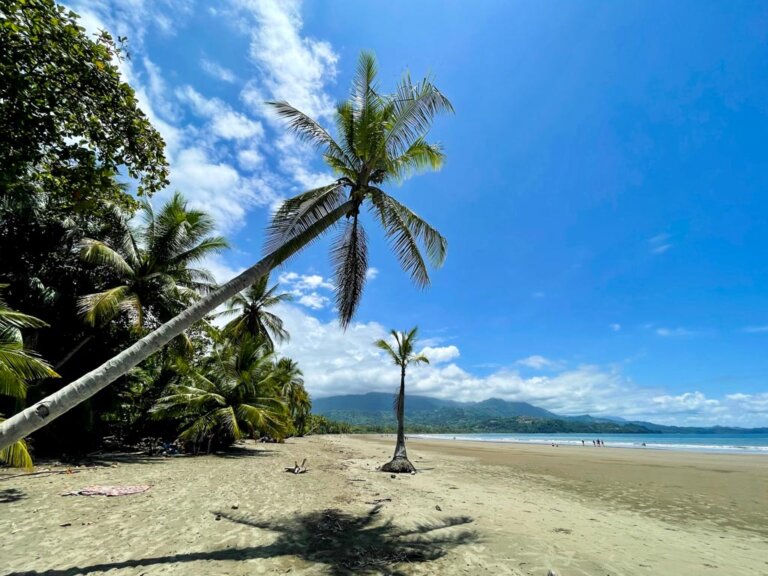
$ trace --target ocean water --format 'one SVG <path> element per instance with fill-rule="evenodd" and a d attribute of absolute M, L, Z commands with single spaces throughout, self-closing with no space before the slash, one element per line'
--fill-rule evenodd
<path fill-rule="evenodd" d="M 586 446 L 593 448 L 592 441 L 598 438 L 604 442 L 606 448 L 614 447 L 653 450 L 673 450 L 698 452 L 743 453 L 763 454 L 768 457 L 768 434 L 623 434 L 585 435 L 576 433 L 558 434 L 484 433 L 468 434 L 413 434 L 408 437 L 448 440 L 456 440 L 486 442 L 501 442 L 531 444 L 540 444 L 581 445 L 583 439 Z"/>

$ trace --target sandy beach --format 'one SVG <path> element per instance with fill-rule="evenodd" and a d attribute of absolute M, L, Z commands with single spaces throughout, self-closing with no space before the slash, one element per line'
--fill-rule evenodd
<path fill-rule="evenodd" d="M 393 439 L 375 436 L 322 436 L 289 440 L 285 445 L 247 445 L 231 455 L 170 458 L 138 456 L 102 458 L 95 467 L 37 467 L 54 472 L 25 477 L 7 469 L 0 473 L 0 573 L 17 575 L 138 574 L 485 574 L 546 575 L 551 568 L 561 575 L 768 575 L 768 458 L 760 456 L 703 454 L 585 447 L 506 445 L 416 440 L 409 442 L 409 455 L 420 473 L 393 478 L 374 469 L 392 455 Z M 127 485 L 147 484 L 152 487 L 144 494 L 116 497 L 60 495 L 90 485 Z M 282 468 L 307 457 L 310 473 L 297 476 L 284 473 Z"/>

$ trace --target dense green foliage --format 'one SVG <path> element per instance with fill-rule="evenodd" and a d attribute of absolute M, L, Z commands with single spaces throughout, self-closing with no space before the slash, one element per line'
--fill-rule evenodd
<path fill-rule="evenodd" d="M 51 0 L 5 0 L 0 8 L 0 131 L 4 143 L 0 148 L 0 193 L 25 194 L 30 186 L 42 186 L 52 193 L 62 195 L 75 202 L 83 202 L 98 196 L 99 182 L 105 174 L 113 174 L 121 167 L 140 182 L 139 191 L 153 192 L 167 184 L 167 166 L 162 138 L 139 108 L 133 89 L 122 80 L 115 61 L 121 57 L 121 50 L 108 33 L 104 32 L 91 39 L 80 25 L 76 14 Z"/>
<path fill-rule="evenodd" d="M 25 347 L 21 330 L 45 327 L 45 323 L 34 317 L 12 310 L 0 297 L 0 395 L 24 400 L 27 393 L 27 383 L 42 378 L 55 378 L 59 376 L 45 361 L 38 358 L 35 352 Z M 0 462 L 18 467 L 30 467 L 32 463 L 25 441 L 21 440 L 0 451 Z M 6 287 L 0 284 L 0 289 Z M 0 413 L 0 422 L 3 419 Z"/>
<path fill-rule="evenodd" d="M 31 318 L 0 303 L 0 391 L 5 395 L 0 412 L 9 414 L 96 366 L 214 286 L 211 274 L 195 265 L 200 259 L 227 246 L 222 238 L 211 235 L 212 222 L 205 213 L 190 209 L 178 193 L 156 211 L 147 202 L 141 204 L 142 225 L 129 223 L 135 213 L 126 204 L 98 203 L 93 211 L 71 211 L 63 223 L 23 201 L 3 204 L 8 219 L 0 223 L 0 246 L 6 247 L 1 256 L 0 280 L 7 283 L 8 298 L 16 309 L 33 310 L 43 318 Z M 79 454 L 101 447 L 104 437 L 117 446 L 135 445 L 148 437 L 169 441 L 178 437 L 193 450 L 223 447 L 247 435 L 281 438 L 307 432 L 311 403 L 295 361 L 274 356 L 272 343 L 261 330 L 265 310 L 258 309 L 252 333 L 247 322 L 236 334 L 204 321 L 92 400 L 34 437 L 36 453 Z M 57 374 L 23 347 L 21 329 L 44 357 L 55 359 Z M 17 446 L 15 464 L 29 464 Z M 50 253 L 42 255 L 36 252 L 43 244 L 51 247 Z M 270 315 L 270 323 L 282 326 L 278 317 Z M 264 288 L 255 285 L 242 298 Z M 46 204 L 48 197 L 40 193 L 39 203 Z M 16 244 L 20 235 L 32 241 Z M 3 367 L 13 365 L 14 375 Z"/>

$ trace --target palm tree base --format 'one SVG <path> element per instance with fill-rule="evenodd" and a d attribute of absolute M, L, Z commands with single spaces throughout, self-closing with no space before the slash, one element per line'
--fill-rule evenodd
<path fill-rule="evenodd" d="M 395 473 L 415 473 L 416 469 L 413 465 L 407 458 L 399 457 L 400 458 L 395 458 L 381 467 L 379 471 Z"/>

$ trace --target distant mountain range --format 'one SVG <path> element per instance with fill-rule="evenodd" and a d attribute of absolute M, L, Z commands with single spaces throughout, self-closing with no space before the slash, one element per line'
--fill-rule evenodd
<path fill-rule="evenodd" d="M 406 396 L 406 415 L 407 429 L 411 432 L 511 432 L 535 432 L 554 433 L 561 432 L 606 433 L 740 433 L 748 432 L 768 433 L 768 428 L 751 429 L 720 427 L 686 427 L 668 426 L 639 421 L 628 421 L 619 417 L 563 416 L 525 402 L 512 402 L 494 398 L 478 402 L 459 402 L 416 395 Z M 312 412 L 336 420 L 350 423 L 360 430 L 377 431 L 390 431 L 395 429 L 396 423 L 393 407 L 394 394 L 372 392 L 365 394 L 332 396 L 313 400 Z"/>

